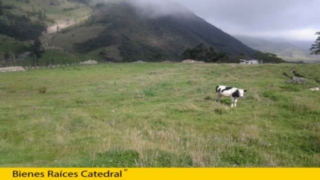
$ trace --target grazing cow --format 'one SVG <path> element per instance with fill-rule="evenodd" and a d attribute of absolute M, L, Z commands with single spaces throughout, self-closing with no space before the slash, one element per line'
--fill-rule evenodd
<path fill-rule="evenodd" d="M 216 100 L 220 102 L 220 99 L 222 96 L 231 97 L 231 107 L 236 107 L 236 105 L 238 98 L 243 98 L 244 96 L 244 92 L 247 92 L 247 90 L 237 88 L 233 87 L 229 87 L 220 85 L 218 86 L 216 86 L 216 90 L 217 98 Z"/>

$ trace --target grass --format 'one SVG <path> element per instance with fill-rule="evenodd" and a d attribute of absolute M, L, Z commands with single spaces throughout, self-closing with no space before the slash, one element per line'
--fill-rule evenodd
<path fill-rule="evenodd" d="M 287 84 L 282 72 L 288 72 L 293 67 L 302 74 L 312 68 L 315 73 L 309 75 L 317 79 L 320 66 L 310 65 L 268 65 L 242 66 L 234 64 L 193 64 L 159 63 L 131 64 L 108 64 L 93 66 L 68 67 L 57 69 L 42 69 L 23 72 L 0 74 L 0 135 L 0 165 L 6 167 L 151 167 L 320 167 L 320 162 L 320 99 L 319 92 L 314 92 L 307 89 L 318 85 L 311 79 L 307 84 L 299 85 Z M 214 89 L 218 83 L 248 89 L 244 98 L 239 100 L 237 108 L 230 108 L 230 99 L 224 97 L 221 104 L 214 101 L 215 96 Z M 39 89 L 46 87 L 46 93 L 39 93 Z"/>

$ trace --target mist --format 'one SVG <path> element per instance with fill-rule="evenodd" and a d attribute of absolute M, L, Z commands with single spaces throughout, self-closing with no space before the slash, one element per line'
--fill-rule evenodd
<path fill-rule="evenodd" d="M 127 3 L 131 5 L 136 8 L 138 14 L 139 14 L 144 17 L 149 18 L 157 18 L 165 16 L 187 16 L 192 14 L 193 16 L 193 13 L 182 5 L 178 3 L 171 0 L 154 1 L 146 0 L 95 0 L 95 2 L 101 2 L 109 4 L 120 3 Z"/>
<path fill-rule="evenodd" d="M 200 0 L 196 1 L 192 0 L 102 0 L 107 3 L 114 2 L 125 2 L 132 4 L 137 10 L 139 14 L 145 17 L 154 18 L 171 15 L 176 15 L 185 16 L 194 14 L 200 17 L 216 27 L 231 35 L 243 35 L 247 36 L 267 39 L 271 39 L 301 42 L 308 42 L 308 44 L 316 39 L 315 32 L 320 31 L 320 25 L 318 22 L 318 7 L 320 7 L 320 1 L 316 0 L 305 1 L 303 0 L 294 0 L 290 1 L 284 0 L 279 0 L 276 2 L 273 0 L 258 1 L 254 0 L 241 0 L 237 1 L 233 0 Z"/>

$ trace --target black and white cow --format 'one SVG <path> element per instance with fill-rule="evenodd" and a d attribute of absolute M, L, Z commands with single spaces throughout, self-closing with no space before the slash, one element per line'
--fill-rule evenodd
<path fill-rule="evenodd" d="M 220 85 L 218 86 L 216 86 L 216 92 L 217 98 L 216 100 L 220 102 L 220 98 L 223 96 L 230 97 L 231 99 L 231 107 L 236 107 L 236 105 L 238 98 L 242 98 L 244 97 L 244 93 L 248 91 L 246 90 L 233 87 L 229 87 Z"/>

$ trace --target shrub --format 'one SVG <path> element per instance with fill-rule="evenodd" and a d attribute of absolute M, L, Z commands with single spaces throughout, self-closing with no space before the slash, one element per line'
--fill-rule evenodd
<path fill-rule="evenodd" d="M 47 90 L 47 87 L 40 87 L 38 90 L 39 93 L 41 94 L 45 94 Z"/>

